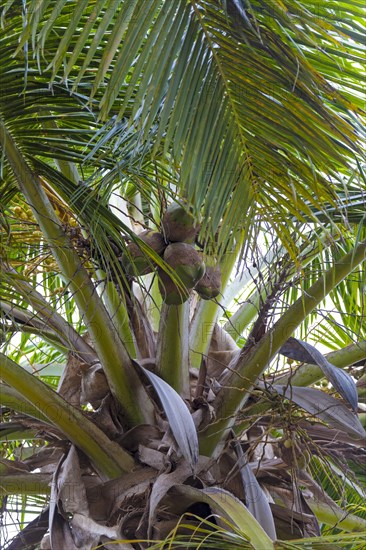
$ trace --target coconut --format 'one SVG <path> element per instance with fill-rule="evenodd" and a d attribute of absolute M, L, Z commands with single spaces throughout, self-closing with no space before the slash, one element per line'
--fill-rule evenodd
<path fill-rule="evenodd" d="M 131 242 L 127 247 L 128 252 L 124 253 L 122 257 L 122 262 L 126 270 L 129 275 L 144 275 L 152 272 L 154 268 L 154 262 L 144 253 L 136 242 Z M 149 230 L 145 230 L 138 235 L 138 237 L 154 250 L 158 255 L 162 255 L 166 247 L 167 246 L 163 237 L 160 232 Z"/>
<path fill-rule="evenodd" d="M 188 299 L 190 291 L 202 277 L 205 271 L 205 265 L 203 261 L 202 256 L 193 246 L 185 243 L 174 243 L 167 246 L 164 255 L 164 259 L 169 266 L 174 270 L 182 285 L 176 285 L 169 275 L 161 270 L 159 283 L 160 291 L 164 300 L 168 304 L 177 304 L 182 303 Z"/>
<path fill-rule="evenodd" d="M 162 297 L 165 303 L 169 305 L 178 305 L 182 304 L 188 300 L 191 290 L 181 286 L 178 287 L 172 280 L 166 272 L 159 268 L 158 270 L 159 278 L 159 290 Z"/>
<path fill-rule="evenodd" d="M 195 289 L 202 299 L 208 300 L 214 298 L 218 296 L 221 290 L 221 271 L 219 265 L 206 266 L 206 271 L 204 275 L 195 286 Z"/>
<path fill-rule="evenodd" d="M 176 273 L 186 287 L 192 289 L 203 276 L 205 272 L 205 265 L 201 253 L 197 251 L 194 247 L 186 243 L 178 242 L 180 243 L 173 243 L 167 246 L 164 253 L 164 259 Z"/>
<path fill-rule="evenodd" d="M 161 220 L 162 232 L 167 241 L 174 242 L 186 242 L 193 243 L 197 234 L 199 226 L 195 221 L 195 219 L 191 212 L 184 206 L 181 203 L 173 202 L 168 207 Z"/>

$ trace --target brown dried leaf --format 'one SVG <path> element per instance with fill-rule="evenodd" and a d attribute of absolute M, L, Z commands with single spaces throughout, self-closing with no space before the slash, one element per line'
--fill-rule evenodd
<path fill-rule="evenodd" d="M 134 427 L 125 433 L 119 436 L 116 440 L 122 447 L 130 452 L 136 452 L 140 444 L 150 447 L 149 443 L 156 442 L 155 449 L 159 443 L 156 443 L 162 441 L 163 433 L 159 428 L 155 426 L 146 424 L 142 424 Z"/>
<path fill-rule="evenodd" d="M 124 475 L 119 478 L 99 484 L 87 490 L 87 497 L 90 510 L 90 516 L 96 521 L 100 522 L 109 520 L 124 502 L 128 503 L 130 496 L 143 494 L 155 479 L 157 475 L 156 470 L 146 467 L 145 468 L 135 469 L 132 476 L 130 473 Z"/>
<path fill-rule="evenodd" d="M 72 533 L 77 546 L 79 549 L 83 548 L 86 550 L 90 550 L 98 544 L 99 540 L 102 535 L 112 540 L 119 539 L 121 538 L 121 534 L 117 526 L 110 527 L 96 523 L 93 519 L 83 514 L 75 513 L 70 522 L 72 529 Z"/>
<path fill-rule="evenodd" d="M 57 488 L 57 495 L 60 509 L 66 514 L 81 513 L 87 515 L 89 511 L 88 506 L 85 487 L 83 481 L 79 461 L 78 453 L 74 445 L 72 445 L 65 459 L 62 463 L 55 480 Z"/>
<path fill-rule="evenodd" d="M 96 491 L 101 491 L 101 485 L 92 487 L 89 491 L 86 490 L 80 466 L 78 454 L 76 448 L 72 445 L 66 457 L 60 464 L 54 476 L 53 491 L 53 496 L 56 500 L 57 509 L 53 505 L 51 524 L 51 541 L 52 549 L 63 543 L 63 548 L 71 549 L 75 548 L 89 550 L 98 545 L 101 535 L 112 540 L 122 537 L 118 526 L 107 527 L 97 522 L 95 517 L 90 514 L 88 501 L 96 498 Z M 113 501 L 109 497 L 109 504 L 113 506 Z M 92 507 L 92 512 L 97 511 Z M 117 480 L 113 480 L 115 484 Z"/>
<path fill-rule="evenodd" d="M 90 403 L 95 410 L 100 406 L 103 400 L 109 392 L 109 388 L 107 380 L 102 367 L 99 363 L 89 368 L 82 376 L 81 385 L 81 391 L 80 400 L 81 404 L 85 404 Z"/>
<path fill-rule="evenodd" d="M 207 372 L 208 376 L 214 378 L 218 378 L 228 366 L 233 358 L 237 355 L 238 352 L 228 351 L 212 351 L 214 352 L 209 352 L 207 362 Z"/>
<path fill-rule="evenodd" d="M 178 484 L 183 484 L 186 480 L 192 476 L 192 471 L 189 465 L 185 462 L 180 462 L 175 471 L 170 473 L 160 475 L 155 482 L 152 489 L 149 501 L 148 524 L 148 537 L 152 537 L 152 531 L 156 516 L 159 504 L 171 488 Z M 196 472 L 197 476 L 202 470 L 207 470 L 211 461 L 208 457 L 200 456 L 196 468 Z"/>
<path fill-rule="evenodd" d="M 71 528 L 72 519 L 75 513 L 80 513 L 87 516 L 89 512 L 85 488 L 82 479 L 78 455 L 75 447 L 71 446 L 67 456 L 60 462 L 53 479 L 51 494 L 50 517 L 50 537 L 52 550 L 62 550 L 66 548 L 71 550 L 83 548 L 90 548 L 92 544 L 97 544 L 99 539 L 87 533 L 81 533 L 77 526 L 75 530 Z"/>
<path fill-rule="evenodd" d="M 66 442 L 60 442 L 59 446 L 50 445 L 46 447 L 41 448 L 36 454 L 28 458 L 24 462 L 28 465 L 30 472 L 39 468 L 42 473 L 54 473 L 58 463 L 65 452 Z"/>
<path fill-rule="evenodd" d="M 292 483 L 291 487 L 287 488 L 276 486 L 270 486 L 268 488 L 276 503 L 282 502 L 282 506 L 276 507 L 271 504 L 272 511 L 277 510 L 273 517 L 278 518 L 279 516 L 282 520 L 287 522 L 287 529 L 289 533 L 294 534 L 292 527 L 293 522 L 296 521 L 297 525 L 301 532 L 302 537 L 320 536 L 320 530 L 317 518 L 313 513 L 307 503 L 302 492 L 299 489 L 294 490 Z M 277 528 L 277 522 L 275 522 L 276 526 Z"/>
<path fill-rule="evenodd" d="M 298 423 L 299 428 L 306 430 L 309 435 L 313 441 L 321 441 L 334 442 L 335 446 L 339 446 L 339 443 L 344 443 L 353 447 L 362 448 L 366 446 L 363 438 L 358 440 L 350 436 L 344 432 L 339 430 L 330 428 L 330 427 L 321 425 L 320 423 L 314 424 L 305 420 Z"/>
<path fill-rule="evenodd" d="M 284 540 L 291 540 L 301 538 L 303 538 L 304 533 L 307 529 L 307 525 L 311 525 L 314 516 L 296 512 L 280 505 L 271 503 L 271 509 L 274 517 L 277 534 L 279 539 Z"/>
<path fill-rule="evenodd" d="M 138 457 L 141 463 L 145 464 L 159 471 L 166 470 L 169 465 L 169 460 L 165 454 L 161 452 L 139 444 L 138 451 Z"/>
<path fill-rule="evenodd" d="M 48 519 L 49 511 L 47 507 L 42 513 L 29 523 L 15 536 L 7 547 L 7 550 L 20 550 L 20 548 L 33 548 L 37 546 L 41 541 L 48 529 L 49 524 Z"/>
<path fill-rule="evenodd" d="M 313 388 L 292 386 L 286 387 L 274 385 L 273 387 L 279 394 L 284 396 L 315 416 L 324 421 L 356 438 L 361 439 L 365 438 L 366 433 L 357 416 L 348 409 L 340 400 L 333 397 L 322 391 Z"/>
<path fill-rule="evenodd" d="M 74 406 L 79 407 L 80 405 L 81 385 L 82 373 L 88 366 L 79 360 L 73 353 L 69 353 L 66 365 L 63 371 L 59 382 L 57 391 L 69 403 Z"/>
<path fill-rule="evenodd" d="M 46 546 L 47 537 L 41 548 L 47 550 L 65 550 L 67 547 L 67 550 L 81 550 L 76 545 L 74 540 L 72 534 L 70 527 L 67 521 L 58 513 L 58 512 L 57 511 L 53 517 L 52 522 L 50 526 L 50 535 L 49 539 L 50 545 Z"/>
<path fill-rule="evenodd" d="M 110 439 L 117 440 L 118 436 L 122 433 L 123 429 L 118 417 L 118 410 L 117 405 L 115 400 L 110 393 L 108 393 L 97 410 L 93 414 L 93 420 L 98 426 Z"/>
<path fill-rule="evenodd" d="M 235 355 L 240 351 L 237 345 L 233 339 L 223 328 L 216 323 L 212 336 L 208 352 L 207 367 L 207 373 L 209 377 L 219 377 L 229 364 Z"/>
<path fill-rule="evenodd" d="M 25 460 L 24 462 L 17 460 L 9 460 L 4 458 L 0 458 L 0 474 L 3 475 L 15 474 L 27 472 L 31 471 Z"/>

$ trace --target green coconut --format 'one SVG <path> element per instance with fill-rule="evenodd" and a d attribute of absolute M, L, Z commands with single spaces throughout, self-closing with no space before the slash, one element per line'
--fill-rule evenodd
<path fill-rule="evenodd" d="M 197 251 L 194 247 L 186 243 L 179 243 L 169 244 L 164 253 L 164 260 L 175 272 L 182 285 L 177 285 L 166 272 L 160 270 L 160 275 L 159 286 L 162 297 L 167 304 L 179 304 L 184 302 L 188 299 L 190 292 L 199 280 L 203 277 L 205 270 L 205 265 L 201 253 Z"/>
<path fill-rule="evenodd" d="M 204 276 L 199 280 L 195 287 L 196 292 L 199 294 L 202 299 L 209 300 L 216 297 L 220 294 L 222 282 L 221 279 L 221 271 L 219 265 L 212 265 L 207 267 Z"/>
<path fill-rule="evenodd" d="M 166 240 L 172 242 L 184 242 L 193 243 L 199 228 L 199 224 L 196 222 L 194 217 L 188 208 L 177 202 L 174 202 L 169 205 L 162 218 L 161 222 L 162 232 Z"/>
<path fill-rule="evenodd" d="M 144 275 L 150 273 L 154 270 L 154 262 L 144 253 L 136 242 L 131 242 L 127 247 L 128 252 L 124 253 L 122 257 L 122 262 L 128 275 Z M 165 249 L 167 245 L 161 233 L 156 231 L 149 230 L 145 230 L 138 235 L 138 237 L 154 250 L 159 255 L 163 255 Z"/>

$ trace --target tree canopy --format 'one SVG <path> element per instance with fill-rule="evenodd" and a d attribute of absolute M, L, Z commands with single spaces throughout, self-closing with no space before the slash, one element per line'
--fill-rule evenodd
<path fill-rule="evenodd" d="M 351 530 L 355 545 L 365 527 L 364 410 L 366 343 L 365 301 L 366 199 L 365 153 L 364 4 L 358 1 L 171 0 L 125 1 L 9 0 L 1 6 L 0 49 L 0 166 L 0 260 L 1 370 L 2 508 L 5 512 L 23 494 L 22 512 L 39 502 L 45 509 L 7 548 L 19 548 L 22 540 L 35 549 L 45 533 L 41 548 L 92 547 L 120 539 L 166 540 L 181 514 L 188 513 L 185 528 L 199 538 L 207 527 L 214 549 L 240 538 L 241 547 L 287 547 L 285 540 L 312 537 L 313 546 L 327 542 L 349 548 Z M 179 230 L 175 237 L 167 216 L 178 216 Z M 110 506 L 103 511 L 95 504 L 97 492 Z M 66 493 L 70 483 L 78 488 L 71 502 Z M 119 485 L 112 495 L 110 479 Z"/>

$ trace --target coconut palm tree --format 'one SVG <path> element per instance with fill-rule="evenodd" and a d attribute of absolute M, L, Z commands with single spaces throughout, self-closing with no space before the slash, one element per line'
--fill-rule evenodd
<path fill-rule="evenodd" d="M 361 548 L 366 522 L 364 502 L 365 475 L 364 408 L 358 403 L 365 393 L 365 196 L 362 64 L 363 59 L 362 2 L 226 1 L 8 1 L 2 7 L 0 32 L 2 93 L 0 99 L 1 195 L 1 437 L 4 449 L 0 465 L 4 544 L 8 548 L 150 548 L 177 547 L 300 548 L 305 544 Z M 15 509 L 20 510 L 21 530 L 11 538 L 5 527 Z"/>

